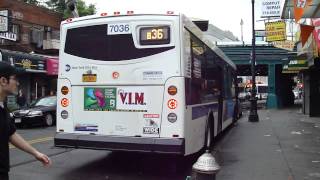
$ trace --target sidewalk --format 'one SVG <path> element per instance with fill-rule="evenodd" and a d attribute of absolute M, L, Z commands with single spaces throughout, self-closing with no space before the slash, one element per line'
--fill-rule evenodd
<path fill-rule="evenodd" d="M 215 157 L 221 166 L 221 170 L 217 175 L 217 180 L 320 180 L 320 118 L 311 118 L 300 113 L 300 110 L 296 108 L 291 109 L 273 110 L 258 110 L 259 117 L 260 121 L 256 123 L 248 122 L 248 113 L 246 112 L 236 125 L 227 132 L 216 147 Z"/>

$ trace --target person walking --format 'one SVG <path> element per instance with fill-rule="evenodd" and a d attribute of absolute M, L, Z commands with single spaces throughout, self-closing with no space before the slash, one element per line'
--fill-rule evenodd
<path fill-rule="evenodd" d="M 20 149 L 32 155 L 45 166 L 48 166 L 52 163 L 48 156 L 40 152 L 34 148 L 20 136 L 17 132 L 14 124 L 9 117 L 9 113 L 7 109 L 4 104 L 5 100 L 7 96 L 12 94 L 17 95 L 17 91 L 19 83 L 16 76 L 19 71 L 12 66 L 4 62 L 0 62 L 0 180 L 9 180 L 9 168 L 10 164 L 9 157 L 9 142 L 19 149 Z"/>
<path fill-rule="evenodd" d="M 17 99 L 17 103 L 19 106 L 19 108 L 25 107 L 26 103 L 26 97 L 25 97 L 23 92 L 21 88 L 19 91 L 19 93 Z"/>

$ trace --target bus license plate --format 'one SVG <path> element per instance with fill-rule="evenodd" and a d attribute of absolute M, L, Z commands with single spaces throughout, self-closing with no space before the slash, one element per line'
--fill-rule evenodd
<path fill-rule="evenodd" d="M 96 74 L 83 74 L 82 79 L 83 82 L 96 82 L 97 78 Z"/>
<path fill-rule="evenodd" d="M 15 118 L 15 123 L 21 123 L 21 118 Z"/>

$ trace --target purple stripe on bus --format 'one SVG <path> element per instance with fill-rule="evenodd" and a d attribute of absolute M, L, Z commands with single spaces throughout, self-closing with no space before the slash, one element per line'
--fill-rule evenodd
<path fill-rule="evenodd" d="M 218 111 L 218 103 L 214 103 L 214 104 L 203 105 L 195 107 L 192 107 L 192 120 L 196 119 L 203 116 L 207 116 L 210 109 L 215 112 Z"/>

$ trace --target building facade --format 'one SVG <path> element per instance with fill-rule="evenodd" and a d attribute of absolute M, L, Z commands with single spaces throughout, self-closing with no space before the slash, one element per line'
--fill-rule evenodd
<path fill-rule="evenodd" d="M 16 67 L 25 69 L 25 73 L 20 76 L 20 87 L 27 99 L 27 103 L 31 103 L 34 99 L 51 94 L 56 91 L 58 62 L 60 25 L 62 18 L 62 14 L 57 13 L 44 8 L 28 4 L 18 0 L 0 0 L 0 60 L 8 63 Z M 8 102 L 13 104 L 15 101 L 15 97 L 9 97 Z"/>

